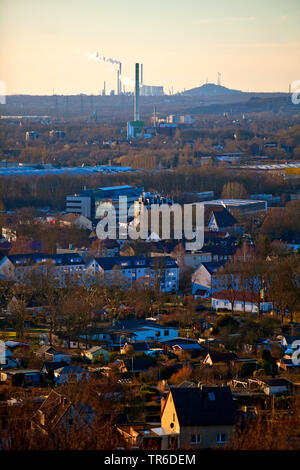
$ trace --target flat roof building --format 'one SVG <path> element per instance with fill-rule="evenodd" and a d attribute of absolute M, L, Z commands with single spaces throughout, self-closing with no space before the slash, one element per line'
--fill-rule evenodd
<path fill-rule="evenodd" d="M 205 201 L 201 203 L 206 207 L 213 206 L 222 206 L 230 212 L 237 212 L 243 214 L 249 214 L 263 211 L 267 211 L 268 205 L 266 200 L 239 199 L 216 199 L 218 200 Z"/>
<path fill-rule="evenodd" d="M 113 206 L 116 211 L 117 219 L 119 218 L 119 197 L 126 196 L 127 200 L 127 209 L 139 199 L 143 192 L 144 188 L 140 187 L 134 187 L 126 185 L 122 186 L 114 186 L 89 189 L 85 189 L 80 192 L 80 194 L 70 195 L 66 197 L 66 212 L 72 212 L 79 213 L 93 219 L 101 219 L 105 213 L 110 211 Z"/>

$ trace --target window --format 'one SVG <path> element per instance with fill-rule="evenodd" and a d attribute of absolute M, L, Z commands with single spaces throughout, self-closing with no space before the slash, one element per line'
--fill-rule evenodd
<path fill-rule="evenodd" d="M 215 400 L 215 396 L 214 393 L 210 392 L 211 393 L 208 393 L 209 398 L 212 402 L 213 401 Z"/>
<path fill-rule="evenodd" d="M 216 438 L 216 443 L 225 443 L 227 441 L 227 437 L 225 433 L 217 433 Z"/>
<path fill-rule="evenodd" d="M 164 330 L 164 336 L 169 336 L 169 330 Z"/>
<path fill-rule="evenodd" d="M 173 420 L 175 423 L 175 413 L 173 413 Z"/>
<path fill-rule="evenodd" d="M 191 437 L 191 444 L 199 444 L 201 441 L 201 435 L 199 434 L 192 434 Z"/>

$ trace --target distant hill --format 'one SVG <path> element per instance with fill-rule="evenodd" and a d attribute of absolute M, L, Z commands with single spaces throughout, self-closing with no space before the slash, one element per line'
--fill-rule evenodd
<path fill-rule="evenodd" d="M 230 94 L 230 95 L 234 94 L 237 95 L 245 93 L 239 90 L 230 89 L 220 85 L 218 85 L 211 83 L 207 83 L 199 87 L 193 88 L 182 93 L 184 95 L 195 96 L 204 97 L 215 96 L 226 95 Z"/>

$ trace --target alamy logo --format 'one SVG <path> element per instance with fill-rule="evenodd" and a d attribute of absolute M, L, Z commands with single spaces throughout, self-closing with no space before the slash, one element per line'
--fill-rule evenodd
<path fill-rule="evenodd" d="M 291 346 L 293 350 L 295 350 L 292 355 L 291 359 L 293 364 L 298 365 L 300 364 L 300 340 L 297 340 L 293 342 Z"/>
<path fill-rule="evenodd" d="M 182 239 L 188 240 L 185 244 L 186 250 L 196 251 L 202 248 L 204 243 L 204 206 L 201 204 L 186 204 L 182 206 L 178 204 L 169 205 L 165 204 L 158 205 L 153 203 L 149 209 L 145 209 L 143 205 L 132 205 L 128 207 L 126 196 L 121 196 L 117 205 L 110 205 L 109 207 L 105 204 L 98 206 L 97 212 L 97 216 L 101 219 L 97 225 L 96 232 L 99 239 L 117 239 L 124 240 L 129 238 L 133 240 L 142 239 L 146 240 L 149 236 L 149 232 L 155 233 L 163 240 L 170 240 L 172 231 L 172 238 L 179 240 Z"/>
<path fill-rule="evenodd" d="M 5 106 L 6 102 L 6 86 L 4 81 L 0 80 L 0 104 L 4 104 Z"/>
<path fill-rule="evenodd" d="M 300 102 L 300 97 L 299 99 L 300 93 L 300 80 L 296 80 L 292 82 L 291 87 L 291 100 L 293 104 L 298 105 Z"/>
<path fill-rule="evenodd" d="M 5 343 L 4 341 L 0 341 L 0 364 L 6 364 L 6 350 Z"/>

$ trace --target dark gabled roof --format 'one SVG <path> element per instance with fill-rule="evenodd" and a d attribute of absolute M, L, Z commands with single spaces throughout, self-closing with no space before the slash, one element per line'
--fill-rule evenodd
<path fill-rule="evenodd" d="M 58 373 L 63 375 L 66 374 L 83 374 L 88 372 L 87 369 L 77 365 L 65 365 L 67 366 L 63 366 L 57 370 Z"/>
<path fill-rule="evenodd" d="M 211 255 L 216 255 L 233 256 L 237 250 L 238 247 L 234 245 L 228 245 L 230 244 L 226 245 L 204 245 L 201 250 L 203 252 L 209 252 L 213 254 Z"/>
<path fill-rule="evenodd" d="M 238 222 L 235 218 L 225 207 L 216 205 L 217 206 L 209 206 L 205 208 L 205 225 L 208 225 L 212 217 L 213 215 L 219 228 L 226 227 L 230 227 L 236 224 Z"/>
<path fill-rule="evenodd" d="M 141 342 L 129 343 L 127 344 L 131 346 L 132 346 L 135 352 L 139 352 L 148 351 L 149 349 L 148 343 L 144 341 L 139 341 Z"/>
<path fill-rule="evenodd" d="M 228 210 L 224 209 L 225 210 L 219 211 L 214 210 L 212 213 L 212 214 L 214 217 L 219 228 L 220 227 L 230 227 L 236 224 L 238 222 L 237 221 Z"/>
<path fill-rule="evenodd" d="M 54 370 L 59 369 L 69 364 L 65 363 L 67 362 L 61 361 L 63 362 L 46 362 L 43 364 L 42 371 L 47 373 Z"/>
<path fill-rule="evenodd" d="M 124 362 L 128 372 L 132 371 L 145 371 L 149 369 L 151 367 L 153 367 L 154 363 L 152 359 L 148 357 L 140 357 L 142 358 L 137 358 L 125 359 Z"/>
<path fill-rule="evenodd" d="M 219 261 L 217 262 L 205 262 L 200 265 L 203 266 L 204 266 L 207 271 L 211 274 L 215 273 L 217 271 L 222 267 L 224 266 L 226 262 L 224 261 Z"/>
<path fill-rule="evenodd" d="M 223 362 L 227 362 L 232 361 L 237 359 L 237 355 L 234 353 L 227 352 L 229 353 L 223 352 L 225 353 L 219 352 L 210 352 L 208 353 L 213 363 Z"/>
<path fill-rule="evenodd" d="M 233 425 L 235 421 L 235 411 L 233 399 L 230 387 L 196 387 L 183 388 L 179 387 L 170 389 L 180 426 L 194 426 L 217 425 Z"/>
<path fill-rule="evenodd" d="M 174 259 L 168 256 L 164 257 L 155 257 L 133 256 L 121 256 L 119 257 L 105 257 L 95 258 L 95 260 L 101 267 L 105 271 L 111 271 L 115 268 L 116 269 L 130 269 L 149 268 L 149 267 L 153 269 L 158 268 L 174 268 L 178 267 Z"/>
<path fill-rule="evenodd" d="M 41 355 L 46 353 L 51 354 L 57 352 L 55 348 L 53 346 L 49 345 L 43 345 L 36 351 L 36 355 Z"/>

